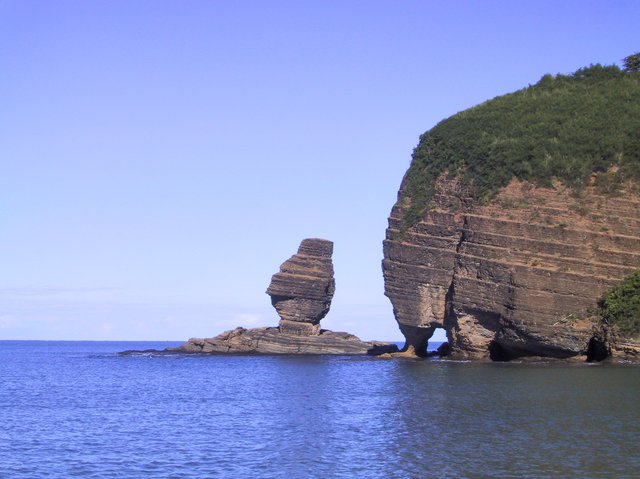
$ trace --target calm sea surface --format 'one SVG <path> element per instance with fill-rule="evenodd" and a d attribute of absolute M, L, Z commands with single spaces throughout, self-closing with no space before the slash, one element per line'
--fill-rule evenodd
<path fill-rule="evenodd" d="M 118 350 L 160 348 L 178 343 L 62 342 L 0 341 L 0 478 L 312 478 L 640 478 L 640 368 L 634 366 L 537 364 L 485 364 L 455 363 L 433 360 L 382 360 L 358 357 L 279 357 L 117 356 Z"/>

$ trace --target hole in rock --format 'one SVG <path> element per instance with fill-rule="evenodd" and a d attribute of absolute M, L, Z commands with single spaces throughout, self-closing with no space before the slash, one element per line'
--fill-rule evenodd
<path fill-rule="evenodd" d="M 491 361 L 498 361 L 500 362 L 505 361 L 509 361 L 516 358 L 517 356 L 507 349 L 503 347 L 500 343 L 494 340 L 489 346 L 489 352 Z"/>
<path fill-rule="evenodd" d="M 446 331 L 442 328 L 435 328 L 433 334 L 427 341 L 426 348 L 427 352 L 427 356 L 447 356 L 449 352 L 449 344 L 447 341 Z"/>
<path fill-rule="evenodd" d="M 599 362 L 605 360 L 610 354 L 609 350 L 606 344 L 598 338 L 594 337 L 590 339 L 587 350 L 587 362 Z"/>

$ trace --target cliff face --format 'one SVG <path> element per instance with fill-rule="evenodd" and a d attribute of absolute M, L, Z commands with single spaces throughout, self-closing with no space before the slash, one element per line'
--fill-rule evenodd
<path fill-rule="evenodd" d="M 526 356 L 566 358 L 586 353 L 594 334 L 594 324 L 588 319 L 602 293 L 640 267 L 640 196 L 631 183 L 614 195 L 599 194 L 594 185 L 595 175 L 590 185 L 577 192 L 558 184 L 546 189 L 513 179 L 488 205 L 480 205 L 457 180 L 448 178 L 445 172 L 436 183 L 436 192 L 421 220 L 404 230 L 401 226 L 407 200 L 400 189 L 399 201 L 392 210 L 384 244 L 383 268 L 386 294 L 391 300 L 396 318 L 406 339 L 406 352 L 424 355 L 426 344 L 436 328 L 445 328 L 453 358 L 506 360 Z"/>

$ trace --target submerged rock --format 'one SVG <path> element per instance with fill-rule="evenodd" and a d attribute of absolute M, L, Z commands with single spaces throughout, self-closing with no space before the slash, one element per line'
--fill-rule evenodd
<path fill-rule="evenodd" d="M 296 254 L 282 264 L 278 273 L 274 274 L 267 291 L 280 318 L 279 326 L 247 329 L 240 327 L 225 332 L 213 338 L 192 338 L 186 343 L 176 348 L 167 348 L 168 352 L 201 353 L 213 354 L 228 353 L 253 354 L 326 354 L 353 355 L 366 354 L 375 355 L 397 351 L 397 345 L 374 341 L 362 341 L 354 335 L 344 332 L 335 332 L 321 329 L 320 322 L 328 313 L 335 289 L 332 258 L 333 242 L 322 239 L 304 239 Z"/>

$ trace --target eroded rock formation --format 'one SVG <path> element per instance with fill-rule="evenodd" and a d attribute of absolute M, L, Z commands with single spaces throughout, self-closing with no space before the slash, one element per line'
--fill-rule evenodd
<path fill-rule="evenodd" d="M 282 264 L 278 273 L 274 274 L 266 293 L 271 296 L 271 302 L 280 317 L 279 327 L 281 332 L 302 335 L 320 335 L 320 321 L 328 313 L 335 289 L 334 273 L 332 261 L 333 245 L 331 241 L 320 239 L 304 239 L 301 244 L 296 254 Z"/>
<path fill-rule="evenodd" d="M 277 327 L 271 327 L 247 329 L 239 327 L 233 330 L 227 331 L 213 338 L 201 339 L 193 338 L 175 350 L 190 353 L 285 354 L 321 354 L 344 355 L 375 355 L 397 351 L 397 346 L 387 343 L 374 341 L 366 342 L 353 335 L 343 332 L 335 332 L 328 330 L 322 330 L 317 334 L 308 335 L 284 332 Z"/>
<path fill-rule="evenodd" d="M 170 351 L 193 353 L 246 353 L 273 354 L 367 354 L 374 355 L 397 351 L 397 347 L 393 344 L 374 341 L 366 342 L 348 333 L 320 329 L 320 321 L 328 313 L 335 288 L 332 259 L 333 242 L 322 239 L 304 239 L 296 254 L 282 264 L 278 273 L 274 274 L 267 291 L 271 298 L 272 304 L 281 318 L 278 327 L 255 328 L 251 329 L 237 328 L 208 339 L 193 338 L 183 345 Z"/>
<path fill-rule="evenodd" d="M 392 209 L 384 247 L 383 268 L 386 294 L 391 300 L 396 318 L 406 339 L 406 353 L 425 355 L 427 342 L 437 327 L 446 329 L 452 358 L 504 360 L 530 356 L 568 358 L 587 353 L 594 337 L 594 323 L 588 320 L 601 294 L 640 266 L 640 196 L 635 188 L 612 195 L 599 194 L 593 184 L 578 193 L 558 184 L 553 188 L 541 188 L 514 180 L 487 206 L 478 205 L 459 184 L 443 175 L 436 184 L 437 192 L 426 215 L 416 224 L 403 231 L 401 226 L 403 209 L 399 203 Z M 628 355 L 629 343 L 619 342 L 612 354 Z"/>

